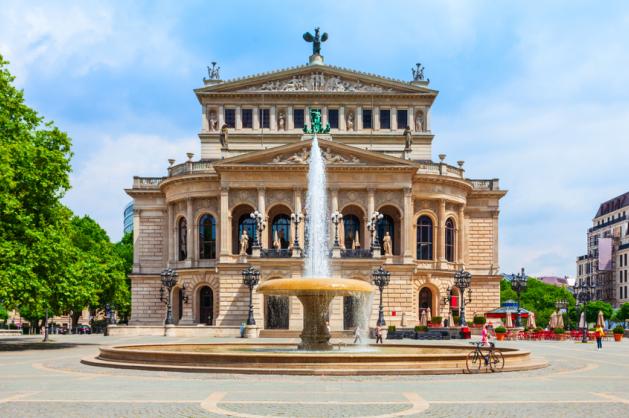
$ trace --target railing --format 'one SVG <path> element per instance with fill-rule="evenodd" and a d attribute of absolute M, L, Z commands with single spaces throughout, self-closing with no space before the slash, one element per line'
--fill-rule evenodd
<path fill-rule="evenodd" d="M 164 177 L 142 177 L 134 176 L 133 181 L 133 188 L 135 189 L 139 188 L 142 189 L 152 189 L 159 188 L 159 184 L 164 180 Z"/>
<path fill-rule="evenodd" d="M 592 232 L 616 223 L 619 222 L 626 220 L 626 215 L 622 215 L 618 217 L 602 223 L 591 228 L 589 228 L 588 232 Z"/>
<path fill-rule="evenodd" d="M 489 191 L 500 190 L 499 185 L 499 179 L 467 179 L 472 185 L 474 190 Z"/>
<path fill-rule="evenodd" d="M 346 250 L 341 250 L 341 258 L 372 258 L 372 253 L 370 249 L 344 249 Z"/>
<path fill-rule="evenodd" d="M 584 255 L 580 256 L 576 259 L 579 261 L 581 261 L 586 260 L 590 258 L 588 255 Z"/>
<path fill-rule="evenodd" d="M 202 161 L 204 160 L 194 162 L 190 161 L 167 168 L 169 177 L 174 176 L 185 174 L 196 173 L 204 173 L 213 172 L 213 166 L 211 161 Z"/>
<path fill-rule="evenodd" d="M 260 254 L 261 258 L 290 258 L 292 255 L 292 250 L 287 248 L 288 249 L 262 249 Z"/>

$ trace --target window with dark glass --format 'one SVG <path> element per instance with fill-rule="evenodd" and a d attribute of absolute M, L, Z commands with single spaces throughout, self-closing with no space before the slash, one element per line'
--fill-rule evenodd
<path fill-rule="evenodd" d="M 293 112 L 293 116 L 294 128 L 298 129 L 302 129 L 304 126 L 304 109 L 294 109 Z"/>
<path fill-rule="evenodd" d="M 454 262 L 454 258 L 455 250 L 454 252 L 455 240 L 455 229 L 453 220 L 450 218 L 446 221 L 445 228 L 445 256 L 446 260 L 450 262 Z"/>
<path fill-rule="evenodd" d="M 408 125 L 408 114 L 406 109 L 398 109 L 397 112 L 397 123 L 398 129 L 405 129 Z"/>
<path fill-rule="evenodd" d="M 187 257 L 187 222 L 185 218 L 181 218 L 179 221 L 178 230 L 178 260 L 181 261 L 185 260 Z"/>
<path fill-rule="evenodd" d="M 392 217 L 388 215 L 383 215 L 383 218 L 378 222 L 377 231 L 377 238 L 381 248 L 381 254 L 385 255 L 384 254 L 383 239 L 387 231 L 391 237 L 392 249 L 392 254 L 396 255 L 396 245 L 395 234 L 394 221 Z"/>
<path fill-rule="evenodd" d="M 245 128 L 252 128 L 253 126 L 253 109 L 242 109 L 242 127 Z"/>
<path fill-rule="evenodd" d="M 388 109 L 381 109 L 380 112 L 380 129 L 390 129 L 391 127 L 390 114 L 390 110 Z"/>
<path fill-rule="evenodd" d="M 247 254 L 251 254 L 254 240 L 255 240 L 256 228 L 255 219 L 251 218 L 250 214 L 243 214 L 239 219 L 238 226 L 239 224 L 238 235 L 238 240 L 242 235 L 245 229 L 249 238 L 248 241 Z M 239 249 L 239 243 L 238 246 Z"/>
<path fill-rule="evenodd" d="M 270 128 L 270 109 L 259 109 L 259 113 L 260 127 L 263 128 Z"/>
<path fill-rule="evenodd" d="M 351 215 L 343 215 L 344 237 L 344 245 L 346 249 L 360 248 L 360 222 L 357 216 L 349 214 Z"/>
<path fill-rule="evenodd" d="M 291 221 L 288 215 L 282 214 L 277 216 L 273 219 L 272 226 L 272 230 L 273 248 L 276 240 L 280 241 L 280 249 L 286 249 L 290 246 L 290 241 Z"/>
<path fill-rule="evenodd" d="M 236 124 L 236 117 L 235 113 L 236 113 L 235 109 L 225 109 L 224 112 L 225 120 L 225 124 L 226 124 L 228 128 L 235 128 Z"/>
<path fill-rule="evenodd" d="M 339 125 L 339 113 L 338 109 L 329 109 L 328 112 L 328 123 L 330 124 L 330 128 L 334 129 L 338 129 Z"/>
<path fill-rule="evenodd" d="M 416 231 L 417 237 L 417 259 L 422 260 L 429 260 L 433 259 L 433 224 L 430 217 L 424 215 L 418 219 Z"/>
<path fill-rule="evenodd" d="M 372 110 L 370 109 L 363 109 L 362 112 L 363 125 L 363 129 L 372 129 L 373 126 L 372 121 Z"/>
<path fill-rule="evenodd" d="M 216 222 L 214 217 L 208 214 L 204 214 L 199 221 L 199 259 L 216 259 Z"/>

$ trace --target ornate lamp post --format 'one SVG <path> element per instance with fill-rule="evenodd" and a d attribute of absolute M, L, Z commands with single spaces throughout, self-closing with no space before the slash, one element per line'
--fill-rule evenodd
<path fill-rule="evenodd" d="M 291 216 L 291 220 L 294 225 L 294 235 L 293 252 L 293 256 L 296 256 L 299 252 L 300 249 L 299 244 L 299 228 L 298 230 L 299 225 L 304 219 L 304 215 L 300 213 L 292 213 Z"/>
<path fill-rule="evenodd" d="M 465 289 L 470 287 L 472 275 L 468 272 L 462 269 L 454 273 L 454 283 L 456 287 L 460 289 L 461 293 L 461 301 L 460 322 L 460 326 L 466 326 L 465 313 L 465 305 L 471 301 L 471 291 L 470 289 L 469 299 L 467 302 L 465 299 Z"/>
<path fill-rule="evenodd" d="M 334 248 L 338 248 L 340 247 L 338 231 L 338 225 L 342 220 L 343 216 L 340 212 L 336 211 L 331 214 L 331 220 L 335 227 L 334 244 L 333 243 Z"/>
<path fill-rule="evenodd" d="M 390 279 L 390 272 L 386 270 L 381 266 L 372 272 L 373 282 L 379 289 L 380 297 L 379 308 L 379 312 L 378 316 L 377 325 L 383 326 L 387 323 L 385 323 L 383 307 L 383 291 L 384 287 L 388 286 Z"/>
<path fill-rule="evenodd" d="M 383 215 L 377 211 L 374 211 L 371 216 L 370 221 L 367 223 L 367 227 L 370 232 L 371 240 L 371 249 L 372 253 L 378 254 L 380 250 L 380 246 L 377 240 L 377 227 L 378 223 L 383 217 Z"/>
<path fill-rule="evenodd" d="M 248 325 L 256 325 L 254 317 L 253 308 L 252 293 L 253 289 L 259 282 L 260 273 L 257 269 L 252 266 L 242 270 L 243 284 L 249 287 L 249 306 L 248 317 L 246 323 Z"/>
<path fill-rule="evenodd" d="M 585 319 L 582 329 L 582 343 L 588 343 L 586 309 L 587 303 L 593 299 L 593 295 L 592 293 L 596 288 L 596 284 L 592 282 L 582 282 L 579 284 L 575 284 L 573 287 L 576 299 L 581 303 Z"/>
<path fill-rule="evenodd" d="M 513 275 L 511 282 L 511 286 L 513 290 L 517 293 L 517 306 L 516 327 L 521 327 L 521 316 L 520 299 L 521 293 L 525 291 L 527 287 L 528 276 L 525 273 L 524 268 L 522 268 L 521 273 Z"/>
<path fill-rule="evenodd" d="M 178 281 L 178 273 L 171 268 L 167 268 L 160 273 L 162 286 L 160 289 L 160 301 L 166 303 L 167 307 L 167 313 L 165 321 L 165 325 L 173 325 L 174 323 L 172 311 L 172 290 L 176 285 Z M 168 289 L 167 290 L 167 296 L 168 297 L 164 298 L 164 288 Z"/>
<path fill-rule="evenodd" d="M 255 248 L 260 248 L 260 241 L 259 237 L 264 229 L 265 228 L 264 215 L 257 210 L 250 214 L 250 217 L 255 220 L 256 224 L 256 231 L 254 235 L 254 239 L 253 246 Z"/>

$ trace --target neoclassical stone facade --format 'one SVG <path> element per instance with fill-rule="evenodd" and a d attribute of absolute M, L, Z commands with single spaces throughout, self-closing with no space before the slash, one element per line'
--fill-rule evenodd
<path fill-rule="evenodd" d="M 162 325 L 167 310 L 160 300 L 160 272 L 168 266 L 177 269 L 180 280 L 174 294 L 174 320 L 180 325 L 237 326 L 247 318 L 248 288 L 242 284 L 241 271 L 250 264 L 260 269 L 262 281 L 283 277 L 298 279 L 304 271 L 304 222 L 293 224 L 291 214 L 308 214 L 305 207 L 306 179 L 312 136 L 303 133 L 303 125 L 310 125 L 310 108 L 320 109 L 324 126 L 330 124 L 330 132 L 318 137 L 326 162 L 330 214 L 336 210 L 344 215 L 339 227 L 340 250 L 331 255 L 332 275 L 371 281 L 371 271 L 382 264 L 391 272 L 391 282 L 384 292 L 386 324 L 413 326 L 418 322 L 421 309 L 430 308 L 432 315 L 448 316 L 447 296 L 448 287 L 454 295 L 453 272 L 463 267 L 472 273 L 472 299 L 466 308 L 467 317 L 499 306 L 498 217 L 500 200 L 507 192 L 499 188 L 498 179 L 476 180 L 466 178 L 462 160 L 451 166 L 442 154 L 435 163 L 432 157 L 431 107 L 438 93 L 422 80 L 407 82 L 323 64 L 319 60 L 307 65 L 226 81 L 213 77 L 195 92 L 201 106 L 201 157 L 169 165 L 167 176 L 155 178 L 135 177 L 132 188 L 126 191 L 134 200 L 134 257 L 131 325 Z M 301 307 L 298 301 L 267 298 L 254 292 L 255 316 L 260 328 L 299 329 L 301 325 Z M 333 300 L 330 321 L 333 331 L 353 327 L 352 299 Z M 371 233 L 366 226 L 375 210 L 383 215 L 376 236 L 381 238 L 388 232 L 391 238 L 392 255 L 371 251 Z M 265 229 L 259 234 L 261 251 L 252 246 L 256 230 L 250 214 L 257 210 L 265 217 Z M 239 239 L 245 229 L 251 238 L 245 255 L 241 255 Z M 377 299 L 371 308 L 372 324 L 377 316 Z M 330 223 L 331 241 L 334 236 L 334 225 Z"/>

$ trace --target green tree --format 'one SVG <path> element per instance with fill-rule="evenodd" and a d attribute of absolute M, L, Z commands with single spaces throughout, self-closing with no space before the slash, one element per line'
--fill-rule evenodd
<path fill-rule="evenodd" d="M 622 322 L 627 320 L 628 318 L 629 320 L 629 303 L 625 303 L 620 306 L 615 315 L 615 320 Z"/>
<path fill-rule="evenodd" d="M 588 323 L 595 323 L 597 319 L 599 311 L 602 311 L 605 319 L 611 319 L 613 313 L 613 309 L 612 305 L 606 302 L 602 301 L 595 301 L 589 302 L 586 306 L 586 319 Z"/>

